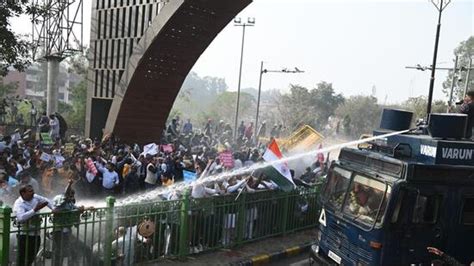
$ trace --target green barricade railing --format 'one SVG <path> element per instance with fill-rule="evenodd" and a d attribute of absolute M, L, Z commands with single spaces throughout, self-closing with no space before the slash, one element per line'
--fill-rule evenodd
<path fill-rule="evenodd" d="M 0 265 L 7 265 L 15 261 L 27 262 L 29 258 L 35 265 L 61 265 L 65 262 L 83 265 L 110 265 L 117 261 L 124 265 L 157 260 L 166 257 L 182 257 L 208 250 L 230 247 L 273 236 L 285 234 L 316 226 L 320 209 L 317 203 L 317 197 L 319 193 L 319 186 L 309 188 L 301 188 L 287 193 L 279 191 L 261 191 L 250 193 L 235 194 L 196 199 L 191 198 L 188 190 L 180 200 L 151 202 L 132 205 L 114 206 L 114 198 L 106 198 L 107 207 L 90 210 L 80 213 L 76 211 L 63 213 L 39 213 L 27 223 L 18 223 L 8 206 L 0 206 Z"/>

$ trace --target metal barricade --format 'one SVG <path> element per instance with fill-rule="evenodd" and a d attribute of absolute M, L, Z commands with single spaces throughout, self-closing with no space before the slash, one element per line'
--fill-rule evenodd
<path fill-rule="evenodd" d="M 30 258 L 34 265 L 60 265 L 67 260 L 70 265 L 110 265 L 116 262 L 122 265 L 130 265 L 172 257 L 183 257 L 209 250 L 231 247 L 253 241 L 316 226 L 319 213 L 317 201 L 319 186 L 309 188 L 301 188 L 287 193 L 279 191 L 259 191 L 252 193 L 243 193 L 236 198 L 237 194 L 194 199 L 186 191 L 181 200 L 148 202 L 132 205 L 114 206 L 115 199 L 111 197 L 107 198 L 107 207 L 90 210 L 80 213 L 76 211 L 61 213 L 39 213 L 27 223 L 18 223 L 15 216 L 11 215 L 11 208 L 7 206 L 0 206 L 0 265 L 15 265 L 19 262 L 26 263 Z"/>

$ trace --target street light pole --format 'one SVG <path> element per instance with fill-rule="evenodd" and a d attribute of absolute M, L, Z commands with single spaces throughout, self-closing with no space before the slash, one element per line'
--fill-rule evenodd
<path fill-rule="evenodd" d="M 456 81 L 457 66 L 458 62 L 458 55 L 456 55 L 455 60 L 454 70 L 453 73 L 451 86 L 450 95 L 448 103 L 448 110 L 452 105 L 453 93 Z"/>
<path fill-rule="evenodd" d="M 259 82 L 258 92 L 257 105 L 256 115 L 255 126 L 256 129 L 254 135 L 255 133 L 255 138 L 258 143 L 258 124 L 260 104 L 261 91 L 262 77 L 264 73 L 303 73 L 305 72 L 295 67 L 293 71 L 286 68 L 281 69 L 283 70 L 268 70 L 263 68 L 263 61 L 261 61 L 260 75 Z"/>
<path fill-rule="evenodd" d="M 263 61 L 261 61 L 260 75 L 259 78 L 258 94 L 257 99 L 256 117 L 255 124 L 255 139 L 258 144 L 258 124 L 259 112 L 260 102 L 261 92 L 262 76 L 264 72 L 263 67 Z"/>
<path fill-rule="evenodd" d="M 469 66 L 467 70 L 465 86 L 464 91 L 463 97 L 465 96 L 468 90 L 469 85 L 470 73 L 470 72 L 472 68 L 472 58 L 470 55 L 469 60 Z"/>
<path fill-rule="evenodd" d="M 255 18 L 248 18 L 248 19 L 247 23 L 241 23 L 241 19 L 237 17 L 234 21 L 234 26 L 240 26 L 243 28 L 242 35 L 241 52 L 240 63 L 239 72 L 238 85 L 237 92 L 236 111 L 235 115 L 234 132 L 234 140 L 238 137 L 237 130 L 238 122 L 239 108 L 240 101 L 241 79 L 242 74 L 243 58 L 244 51 L 245 35 L 245 30 L 247 26 L 254 26 L 255 22 Z"/>
<path fill-rule="evenodd" d="M 439 12 L 437 28 L 435 40 L 434 52 L 433 57 L 433 61 L 431 69 L 431 75 L 430 82 L 428 99 L 427 108 L 427 115 L 428 117 L 431 112 L 431 106 L 433 95 L 434 84 L 435 78 L 436 65 L 438 48 L 440 32 L 441 22 L 441 18 L 442 12 L 447 6 L 451 1 L 452 0 L 445 0 L 445 4 L 443 0 L 439 0 L 435 4 L 434 0 L 430 0 Z"/>

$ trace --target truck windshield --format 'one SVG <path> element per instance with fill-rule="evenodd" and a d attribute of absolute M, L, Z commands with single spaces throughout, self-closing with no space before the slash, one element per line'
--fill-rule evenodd
<path fill-rule="evenodd" d="M 352 182 L 351 179 L 353 172 L 336 166 L 330 173 L 322 195 L 324 201 L 336 210 L 342 210 L 344 214 L 352 218 L 365 226 L 371 227 L 375 222 L 380 223 L 383 219 L 387 203 L 387 199 L 390 195 L 391 191 L 391 187 L 380 181 L 358 174 L 354 174 Z"/>
<path fill-rule="evenodd" d="M 339 167 L 335 167 L 331 172 L 327 182 L 328 182 L 323 192 L 323 199 L 333 206 L 335 210 L 341 209 L 342 204 L 348 188 L 350 183 L 350 179 L 352 174 L 352 172 Z"/>
<path fill-rule="evenodd" d="M 349 193 L 343 207 L 343 213 L 354 217 L 354 220 L 357 220 L 365 225 L 372 226 L 375 222 L 380 223 L 383 219 L 387 203 L 387 199 L 390 195 L 391 191 L 391 187 L 384 183 L 358 174 L 356 174 L 349 189 Z"/>

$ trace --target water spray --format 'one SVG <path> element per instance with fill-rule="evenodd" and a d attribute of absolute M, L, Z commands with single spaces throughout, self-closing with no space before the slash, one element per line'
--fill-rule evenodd
<path fill-rule="evenodd" d="M 290 157 L 286 157 L 279 160 L 268 162 L 263 162 L 257 163 L 251 166 L 238 169 L 232 171 L 210 176 L 202 177 L 190 183 L 180 182 L 165 188 L 161 187 L 141 195 L 134 194 L 127 197 L 118 202 L 119 205 L 133 204 L 141 202 L 149 202 L 158 199 L 160 195 L 181 191 L 183 191 L 197 184 L 204 184 L 210 182 L 217 182 L 230 179 L 232 177 L 250 173 L 256 170 L 265 168 L 277 163 L 283 163 L 303 158 L 309 156 L 314 156 L 319 153 L 324 153 L 350 146 L 353 146 L 397 135 L 398 135 L 407 133 L 415 129 L 408 129 L 406 130 L 398 131 L 362 139 L 339 144 L 294 155 Z"/>

